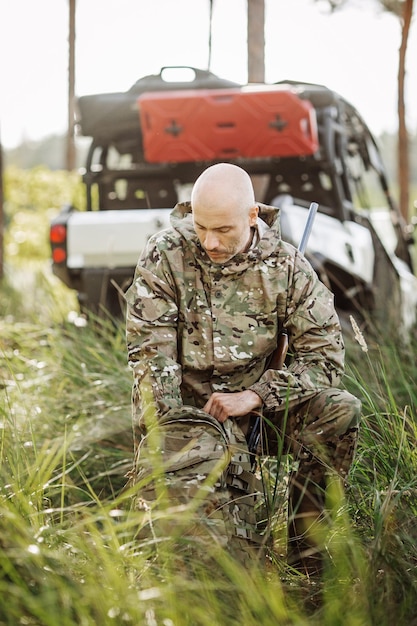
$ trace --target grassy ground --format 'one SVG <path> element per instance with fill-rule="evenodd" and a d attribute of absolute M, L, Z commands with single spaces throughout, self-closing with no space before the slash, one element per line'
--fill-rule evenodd
<path fill-rule="evenodd" d="M 158 558 L 149 559 L 149 546 L 135 537 L 146 521 L 147 512 L 131 510 L 131 493 L 123 489 L 132 459 L 132 439 L 130 419 L 130 376 L 126 363 L 123 324 L 105 323 L 78 326 L 74 296 L 49 274 L 46 226 L 51 212 L 46 207 L 38 214 L 25 202 L 16 211 L 9 209 L 6 276 L 0 290 L 0 624 L 21 624 L 55 626 L 124 624 L 178 626 L 302 624 L 357 626 L 376 624 L 384 626 L 417 624 L 417 483 L 416 422 L 417 390 L 416 337 L 405 347 L 386 338 L 349 341 L 345 385 L 363 400 L 363 425 L 349 490 L 344 498 L 337 489 L 331 493 L 330 510 L 325 540 L 329 560 L 322 585 L 313 585 L 288 570 L 277 552 L 266 569 L 242 569 L 221 552 L 209 565 L 195 562 L 193 576 L 178 558 L 178 546 L 183 546 L 180 534 L 158 543 Z M 163 515 L 167 526 L 187 522 L 187 510 L 172 510 L 167 502 Z"/>

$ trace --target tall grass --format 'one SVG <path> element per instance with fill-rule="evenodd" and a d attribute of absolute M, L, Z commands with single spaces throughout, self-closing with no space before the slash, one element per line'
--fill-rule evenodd
<path fill-rule="evenodd" d="M 376 341 L 364 336 L 366 352 L 353 340 L 348 343 L 346 386 L 363 401 L 363 419 L 360 439 L 347 493 L 343 494 L 336 482 L 328 491 L 329 514 L 325 533 L 326 567 L 322 583 L 313 585 L 286 566 L 279 539 L 266 567 L 241 567 L 222 551 L 214 552 L 210 560 L 182 558 L 189 547 L 180 532 L 168 532 L 153 545 L 139 533 L 149 520 L 149 510 L 132 507 L 133 487 L 126 489 L 126 474 L 132 464 L 133 444 L 130 416 L 130 375 L 126 361 L 123 324 L 111 320 L 79 326 L 74 297 L 51 276 L 46 251 L 38 251 L 36 264 L 21 249 L 17 259 L 9 253 L 6 278 L 0 290 L 0 624 L 71 625 L 143 624 L 148 626 L 309 624 L 355 626 L 373 624 L 382 626 L 417 624 L 417 568 L 416 345 L 415 336 L 408 345 L 399 345 L 383 337 Z M 187 527 L 193 512 L 161 502 L 159 517 L 168 529 Z M 13 242 L 14 217 L 11 212 L 8 245 Z"/>
<path fill-rule="evenodd" d="M 294 624 L 410 624 L 417 605 L 416 565 L 417 553 L 416 496 L 417 492 L 415 398 L 414 382 L 416 373 L 410 350 L 408 359 L 394 345 L 365 354 L 352 345 L 346 385 L 363 399 L 364 416 L 359 446 L 346 499 L 336 488 L 331 496 L 326 542 L 328 563 L 322 590 L 310 585 L 287 569 L 278 553 L 265 570 L 245 571 L 222 553 L 207 567 L 196 565 L 192 577 L 177 558 L 182 538 L 174 535 L 158 543 L 158 558 L 135 536 L 145 523 L 147 512 L 131 509 L 131 492 L 123 490 L 132 460 L 133 444 L 130 421 L 130 375 L 126 364 L 123 324 L 115 325 L 113 320 L 79 328 L 63 316 L 45 323 L 55 288 L 47 274 L 34 280 L 38 286 L 36 302 L 21 304 L 19 295 L 8 286 L 8 311 L 14 297 L 17 314 L 1 319 L 1 483 L 0 623 L 9 624 Z M 163 511 L 167 528 L 180 517 L 185 524 L 187 511 L 173 510 L 168 501 Z M 39 302 L 48 303 L 37 322 Z M 319 590 L 322 597 L 319 605 L 314 599 Z"/>
<path fill-rule="evenodd" d="M 363 400 L 363 425 L 355 464 L 352 474 L 351 512 L 356 532 L 360 536 L 367 555 L 367 565 L 372 585 L 369 595 L 374 622 L 402 624 L 413 623 L 417 616 L 416 602 L 417 582 L 417 526 L 416 522 L 417 504 L 416 446 L 417 436 L 416 408 L 417 404 L 417 390 L 415 383 L 417 373 L 416 352 L 417 343 L 415 333 L 408 344 L 403 345 L 384 336 L 365 353 L 351 347 L 348 374 L 347 386 Z"/>

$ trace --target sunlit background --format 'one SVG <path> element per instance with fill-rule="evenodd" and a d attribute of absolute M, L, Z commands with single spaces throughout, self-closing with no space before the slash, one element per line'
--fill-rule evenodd
<path fill-rule="evenodd" d="M 328 3 L 311 0 L 265 0 L 265 76 L 267 82 L 290 79 L 321 83 L 339 92 L 357 107 L 374 133 L 393 132 L 397 129 L 397 77 L 400 22 L 394 15 L 381 12 L 377 1 L 353 0 L 334 14 L 329 13 Z M 164 65 L 189 65 L 206 69 L 209 61 L 209 0 L 76 0 L 76 95 L 127 90 L 138 78 L 158 72 Z M 0 44 L 1 64 L 0 133 L 4 147 L 10 148 L 22 142 L 66 131 L 68 110 L 68 0 L 3 0 L 0 4 Z M 220 76 L 239 82 L 247 81 L 247 0 L 213 0 L 211 71 Z M 407 54 L 406 99 L 408 125 L 411 131 L 415 130 L 417 121 L 417 35 L 414 23 L 411 29 Z"/>

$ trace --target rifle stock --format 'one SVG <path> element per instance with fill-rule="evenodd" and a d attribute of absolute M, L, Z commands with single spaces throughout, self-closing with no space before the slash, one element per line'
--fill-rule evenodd
<path fill-rule="evenodd" d="M 273 353 L 269 365 L 269 369 L 273 369 L 278 370 L 283 368 L 288 348 L 288 343 L 289 343 L 287 330 L 283 329 L 280 334 L 278 338 L 277 347 Z"/>

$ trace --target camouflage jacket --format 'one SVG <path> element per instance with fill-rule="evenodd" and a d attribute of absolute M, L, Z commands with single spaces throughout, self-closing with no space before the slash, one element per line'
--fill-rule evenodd
<path fill-rule="evenodd" d="M 294 405 L 313 396 L 318 390 L 337 385 L 343 372 L 344 348 L 338 317 L 335 312 L 332 294 L 319 280 L 308 261 L 291 245 L 280 239 L 279 209 L 260 204 L 260 217 L 265 224 L 257 244 L 247 252 L 238 254 L 223 265 L 212 263 L 201 246 L 193 228 L 190 203 L 179 203 L 171 214 L 172 227 L 151 237 L 137 265 L 134 280 L 126 295 L 127 307 L 126 324 L 128 359 L 134 374 L 133 399 L 134 420 L 142 426 L 148 398 L 152 398 L 158 415 L 187 404 L 201 409 L 213 391 L 233 392 L 251 388 L 263 399 L 265 409 L 277 410 L 285 404 Z M 268 358 L 276 347 L 278 331 L 285 326 L 288 332 L 292 362 L 282 370 L 267 369 Z M 143 398 L 145 388 L 152 394 Z"/>

